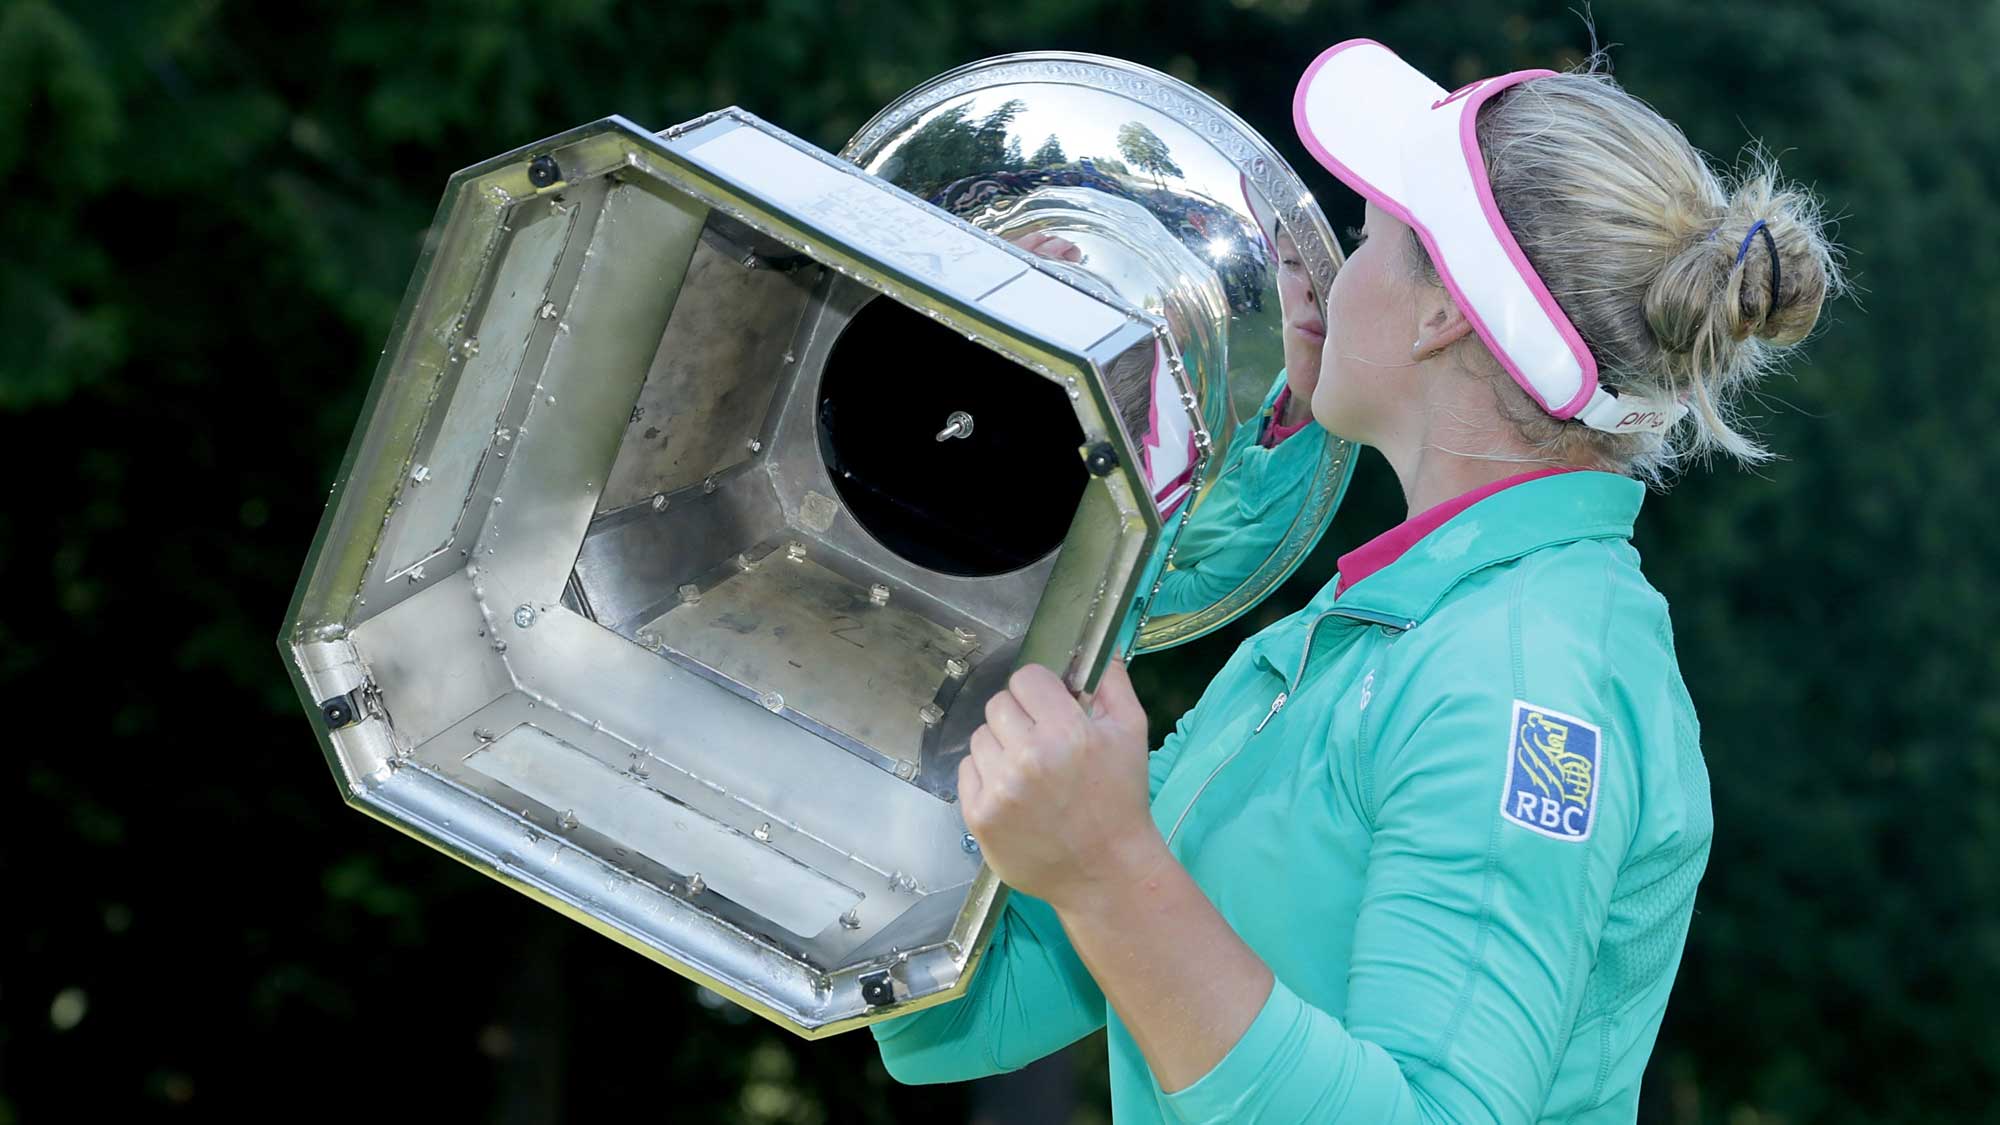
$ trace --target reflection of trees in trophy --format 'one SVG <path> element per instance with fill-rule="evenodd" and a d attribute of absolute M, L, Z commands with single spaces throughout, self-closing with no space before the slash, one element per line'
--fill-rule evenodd
<path fill-rule="evenodd" d="M 1143 123 L 1129 122 L 1120 126 L 1117 135 L 1117 147 L 1132 165 L 1153 175 L 1157 184 L 1163 187 L 1165 176 L 1180 177 L 1185 173 L 1172 158 L 1170 146 Z"/>
<path fill-rule="evenodd" d="M 972 103 L 955 105 L 919 127 L 877 173 L 923 199 L 931 196 L 946 183 L 962 176 L 967 168 L 990 170 L 1021 170 L 1029 165 L 1023 156 L 1019 138 L 1007 135 L 1014 119 L 1026 105 L 1021 99 L 1009 99 L 980 118 L 971 119 Z"/>
<path fill-rule="evenodd" d="M 1029 167 L 1039 169 L 1067 163 L 1068 158 L 1056 134 L 1050 134 L 1029 159 Z"/>

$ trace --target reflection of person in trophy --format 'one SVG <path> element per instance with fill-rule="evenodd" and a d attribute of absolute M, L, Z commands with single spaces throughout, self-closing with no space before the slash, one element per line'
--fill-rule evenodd
<path fill-rule="evenodd" d="M 1671 621 L 1630 540 L 1646 489 L 1691 453 L 1726 452 L 1753 463 L 1766 453 L 1733 426 L 1729 405 L 1809 334 L 1840 278 L 1810 194 L 1779 182 L 1769 160 L 1726 182 L 1675 126 L 1601 72 L 1516 71 L 1447 92 L 1378 43 L 1352 39 L 1321 54 L 1298 85 L 1293 120 L 1318 162 L 1367 200 L 1364 238 L 1324 295 L 1327 337 L 1311 409 L 1326 427 L 1380 451 L 1403 487 L 1409 518 L 1341 558 L 1339 574 L 1303 608 L 1244 642 L 1157 751 L 1148 756 L 1146 716 L 1116 660 L 1090 698 L 1075 699 L 1048 668 L 1024 665 L 991 700 L 959 771 L 959 805 L 987 863 L 1014 891 L 964 999 L 874 1027 L 888 1070 L 902 1081 L 945 1081 L 1012 1069 L 1106 1026 L 1115 1120 L 1319 1122 L 1630 1121 L 1680 960 L 1714 829 L 1697 719 L 1674 654 Z"/>
<path fill-rule="evenodd" d="M 1229 441 L 1222 465 L 1198 498 L 1187 523 L 1173 543 L 1174 555 L 1146 609 L 1150 617 L 1201 611 L 1233 591 L 1268 558 L 1286 536 L 1320 466 L 1327 432 L 1313 421 L 1311 402 L 1319 377 L 1325 326 L 1318 296 L 1293 238 L 1280 228 L 1260 233 L 1273 241 L 1278 261 L 1277 287 L 1282 310 L 1284 369 L 1278 374 L 1257 415 L 1243 423 Z"/>

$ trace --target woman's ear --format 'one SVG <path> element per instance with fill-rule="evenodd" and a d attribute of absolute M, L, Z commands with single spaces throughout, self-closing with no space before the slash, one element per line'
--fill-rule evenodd
<path fill-rule="evenodd" d="M 1426 360 L 1440 353 L 1463 338 L 1472 331 L 1472 324 L 1458 305 L 1442 287 L 1437 287 L 1434 296 L 1427 294 L 1429 308 L 1420 315 L 1417 340 L 1412 344 L 1412 359 L 1418 361 Z"/>

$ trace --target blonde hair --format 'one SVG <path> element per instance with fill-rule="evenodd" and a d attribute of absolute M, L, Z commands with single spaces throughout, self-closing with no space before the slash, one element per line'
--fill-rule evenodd
<path fill-rule="evenodd" d="M 1597 359 L 1601 382 L 1610 389 L 1685 400 L 1689 417 L 1667 434 L 1610 434 L 1551 418 L 1493 364 L 1490 372 L 1503 416 L 1545 457 L 1575 463 L 1591 463 L 1660 483 L 1687 458 L 1722 452 L 1749 464 L 1769 459 L 1769 450 L 1739 428 L 1734 404 L 1811 332 L 1827 299 L 1841 290 L 1838 252 L 1821 229 L 1819 204 L 1806 189 L 1780 181 L 1773 159 L 1753 147 L 1744 172 L 1721 176 L 1678 129 L 1604 73 L 1590 69 L 1532 79 L 1503 92 L 1481 107 L 1476 126 L 1496 204 L 1513 237 Z M 1778 257 L 1775 299 L 1772 253 L 1760 236 L 1738 252 L 1758 220 L 1763 220 Z M 1436 269 L 1412 236 L 1424 276 L 1437 283 Z"/>

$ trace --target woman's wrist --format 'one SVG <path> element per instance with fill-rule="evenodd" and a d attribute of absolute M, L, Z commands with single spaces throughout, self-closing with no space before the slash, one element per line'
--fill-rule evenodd
<path fill-rule="evenodd" d="M 1106 847 L 1090 870 L 1081 872 L 1047 900 L 1067 924 L 1072 921 L 1089 924 L 1126 918 L 1146 900 L 1156 894 L 1165 878 L 1179 865 L 1150 819 L 1142 827 L 1122 836 Z"/>

